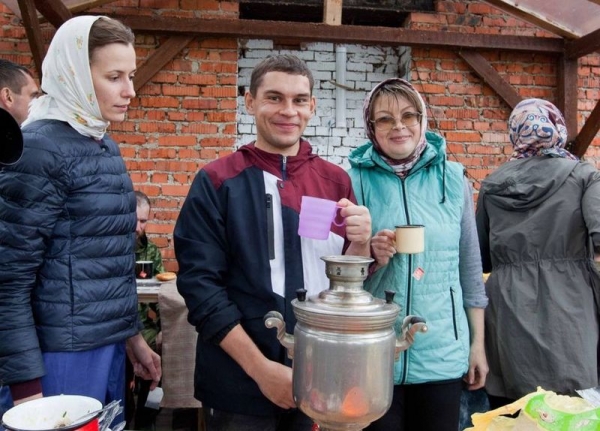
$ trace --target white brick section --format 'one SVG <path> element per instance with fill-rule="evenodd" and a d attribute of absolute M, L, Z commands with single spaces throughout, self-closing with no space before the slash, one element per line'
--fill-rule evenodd
<path fill-rule="evenodd" d="M 273 40 L 249 39 L 245 39 L 243 44 L 240 42 L 240 48 L 246 48 L 249 50 L 255 51 L 257 56 L 260 54 L 259 50 L 269 50 L 273 49 Z"/>
<path fill-rule="evenodd" d="M 317 99 L 316 113 L 309 123 L 304 135 L 306 139 L 310 140 L 315 152 L 326 159 L 345 168 L 349 167 L 347 157 L 353 149 L 366 143 L 362 113 L 364 99 L 373 86 L 384 79 L 397 76 L 400 62 L 406 63 L 406 52 L 400 47 L 383 47 L 352 45 L 343 45 L 347 48 L 346 81 L 344 86 L 351 89 L 345 91 L 345 124 L 336 124 L 336 91 L 335 80 L 336 62 L 335 45 L 330 43 L 303 43 L 299 50 L 279 49 L 269 40 L 240 40 L 238 64 L 238 86 L 248 90 L 252 68 L 265 57 L 280 54 L 293 54 L 306 61 L 315 79 L 314 95 Z M 254 140 L 256 131 L 253 117 L 245 112 L 243 96 L 238 99 L 238 128 L 237 147 Z M 403 54 L 403 59 L 398 56 Z"/>

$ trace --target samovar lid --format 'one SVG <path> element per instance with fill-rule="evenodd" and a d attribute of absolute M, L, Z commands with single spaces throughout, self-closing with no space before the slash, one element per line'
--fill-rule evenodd
<path fill-rule="evenodd" d="M 328 329 L 357 330 L 362 331 L 388 327 L 394 323 L 400 311 L 400 307 L 393 302 L 393 294 L 388 294 L 386 300 L 373 297 L 370 293 L 364 290 L 363 283 L 369 274 L 369 265 L 375 261 L 371 258 L 339 255 L 341 256 L 324 256 L 326 274 L 330 281 L 330 287 L 317 295 L 307 298 L 305 289 L 298 292 L 298 299 L 292 301 L 296 318 L 300 322 Z"/>

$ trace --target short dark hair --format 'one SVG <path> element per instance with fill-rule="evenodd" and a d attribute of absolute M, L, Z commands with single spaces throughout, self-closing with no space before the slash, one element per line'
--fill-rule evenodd
<path fill-rule="evenodd" d="M 0 88 L 8 87 L 13 93 L 20 94 L 22 89 L 27 83 L 27 75 L 33 77 L 32 73 L 25 67 L 8 60 L 0 59 Z"/>
<path fill-rule="evenodd" d="M 311 95 L 314 84 L 314 79 L 312 73 L 304 61 L 294 55 L 282 54 L 279 55 L 268 57 L 260 62 L 252 71 L 250 85 L 250 92 L 252 96 L 256 96 L 257 89 L 259 88 L 265 75 L 269 72 L 282 72 L 293 75 L 299 75 L 307 77 L 309 80 Z"/>
<path fill-rule="evenodd" d="M 150 206 L 150 201 L 147 195 L 144 193 L 140 191 L 136 191 L 134 192 L 136 199 L 136 205 L 138 206 L 141 204 L 147 204 L 149 208 Z"/>
<path fill-rule="evenodd" d="M 134 45 L 135 37 L 131 29 L 119 21 L 118 20 L 106 17 L 101 17 L 92 24 L 90 29 L 88 43 L 88 50 L 89 58 L 91 59 L 95 50 L 110 44 L 117 43 L 125 45 Z"/>

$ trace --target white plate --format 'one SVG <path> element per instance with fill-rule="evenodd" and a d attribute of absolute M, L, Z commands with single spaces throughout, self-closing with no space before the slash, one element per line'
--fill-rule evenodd
<path fill-rule="evenodd" d="M 153 279 L 136 279 L 136 282 L 137 286 L 160 286 L 161 282 L 155 278 L 151 278 Z"/>

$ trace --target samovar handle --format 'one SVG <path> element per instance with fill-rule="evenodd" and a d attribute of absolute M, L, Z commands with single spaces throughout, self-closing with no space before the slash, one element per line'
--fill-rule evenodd
<path fill-rule="evenodd" d="M 294 349 L 294 336 L 289 334 L 285 332 L 285 323 L 283 317 L 280 312 L 274 311 L 269 311 L 264 317 L 264 323 L 267 328 L 277 327 L 277 337 L 280 342 L 287 350 L 288 358 L 293 359 Z"/>
<path fill-rule="evenodd" d="M 426 325 L 426 321 L 421 317 L 409 315 L 404 318 L 401 330 L 401 335 L 396 339 L 395 360 L 399 360 L 399 354 L 410 347 L 414 341 L 414 337 L 417 332 L 425 333 L 428 329 Z"/>

